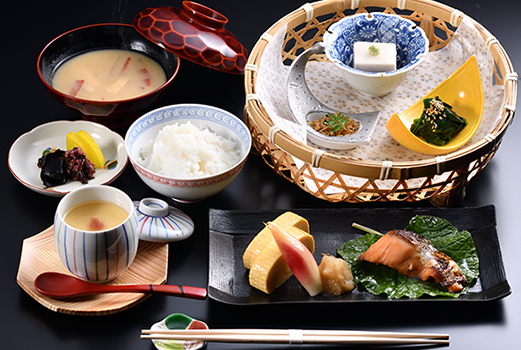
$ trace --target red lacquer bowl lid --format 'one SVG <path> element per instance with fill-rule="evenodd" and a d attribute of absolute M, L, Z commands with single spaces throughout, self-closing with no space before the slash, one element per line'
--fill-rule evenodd
<path fill-rule="evenodd" d="M 228 20 L 225 16 L 203 5 L 189 1 L 183 1 L 181 9 L 169 7 L 163 7 L 149 8 L 139 13 L 134 19 L 133 24 L 137 31 L 147 38 L 169 51 L 185 59 L 219 71 L 236 74 L 243 74 L 247 59 L 248 53 L 233 34 L 224 28 Z"/>

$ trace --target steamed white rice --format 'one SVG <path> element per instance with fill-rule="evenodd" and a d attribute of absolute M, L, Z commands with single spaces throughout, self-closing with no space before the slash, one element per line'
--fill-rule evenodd
<path fill-rule="evenodd" d="M 177 123 L 163 127 L 155 138 L 144 144 L 140 151 L 140 158 L 139 163 L 148 170 L 166 176 L 178 179 L 197 178 L 209 176 L 225 171 L 240 161 L 240 152 L 234 141 L 217 134 L 206 129 L 201 129 L 189 122 L 181 124 Z"/>

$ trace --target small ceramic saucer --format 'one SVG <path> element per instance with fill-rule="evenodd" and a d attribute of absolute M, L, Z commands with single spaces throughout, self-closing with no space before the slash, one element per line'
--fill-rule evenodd
<path fill-rule="evenodd" d="M 151 328 L 151 330 L 186 329 L 208 329 L 208 326 L 203 322 L 192 318 L 186 315 L 179 313 L 175 313 L 170 315 L 163 320 L 155 324 Z M 160 350 L 175 349 L 181 350 L 184 349 L 196 350 L 202 348 L 205 344 L 205 342 L 195 341 L 169 340 L 159 340 L 153 339 L 152 341 L 155 347 Z"/>
<path fill-rule="evenodd" d="M 134 201 L 137 214 L 140 239 L 145 241 L 162 242 L 171 242 L 183 240 L 191 236 L 194 231 L 194 223 L 190 217 L 180 210 L 174 207 L 168 205 L 165 201 L 154 198 L 145 198 L 138 202 Z"/>

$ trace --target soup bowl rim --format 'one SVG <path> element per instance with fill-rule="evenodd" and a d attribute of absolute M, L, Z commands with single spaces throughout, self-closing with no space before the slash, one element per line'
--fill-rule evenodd
<path fill-rule="evenodd" d="M 37 61 L 37 71 L 41 81 L 43 82 L 47 89 L 58 95 L 68 98 L 82 104 L 102 105 L 117 104 L 133 101 L 153 95 L 171 84 L 175 77 L 176 77 L 180 67 L 180 61 L 178 56 L 171 52 L 158 46 L 159 48 L 167 52 L 176 58 L 176 67 L 169 78 L 167 73 L 167 78 L 165 82 L 155 89 L 146 93 L 131 97 L 122 99 L 110 100 L 102 100 L 87 99 L 73 96 L 58 90 L 52 86 L 52 82 L 49 82 L 43 75 L 41 67 L 41 62 L 45 53 L 49 48 L 51 46 L 59 40 L 72 33 L 81 31 L 82 30 L 97 27 L 110 26 L 131 28 L 134 29 L 133 25 L 122 23 L 112 23 L 109 22 L 105 23 L 91 24 L 78 27 L 67 31 L 57 36 L 46 44 L 44 48 L 40 52 Z M 150 56 L 143 52 L 138 50 L 129 50 L 131 51 L 140 53 L 151 58 Z M 73 57 L 66 57 L 59 63 L 61 64 Z M 165 68 L 159 62 L 158 63 L 164 70 Z M 95 51 L 95 48 L 88 51 Z M 143 39 L 148 40 L 144 36 Z M 152 45 L 157 45 L 151 42 Z"/>

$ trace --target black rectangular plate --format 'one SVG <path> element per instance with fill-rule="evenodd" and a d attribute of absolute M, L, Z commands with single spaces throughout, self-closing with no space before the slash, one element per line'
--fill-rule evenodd
<path fill-rule="evenodd" d="M 487 301 L 502 298 L 510 294 L 511 290 L 505 275 L 496 228 L 496 218 L 494 205 L 475 208 L 382 208 L 296 209 L 291 211 L 304 217 L 309 221 L 311 233 L 315 240 L 315 258 L 319 263 L 324 252 L 336 256 L 336 249 L 346 241 L 365 235 L 359 230 L 352 228 L 353 222 L 375 229 L 383 233 L 393 229 L 404 229 L 414 215 L 430 215 L 445 218 L 460 230 L 468 230 L 474 239 L 480 262 L 480 275 L 475 285 L 470 288 L 469 292 L 457 298 L 433 297 L 390 299 L 382 295 L 374 295 L 363 290 L 357 286 L 352 292 L 337 297 L 325 296 L 310 297 L 293 275 L 285 283 L 269 295 L 257 290 L 248 284 L 248 271 L 243 264 L 242 256 L 249 243 L 268 221 L 272 220 L 285 211 L 279 210 L 264 210 L 250 211 L 209 209 L 209 277 L 208 294 L 210 298 L 224 303 L 240 305 L 271 303 L 333 303 L 356 302 L 457 301 Z"/>

